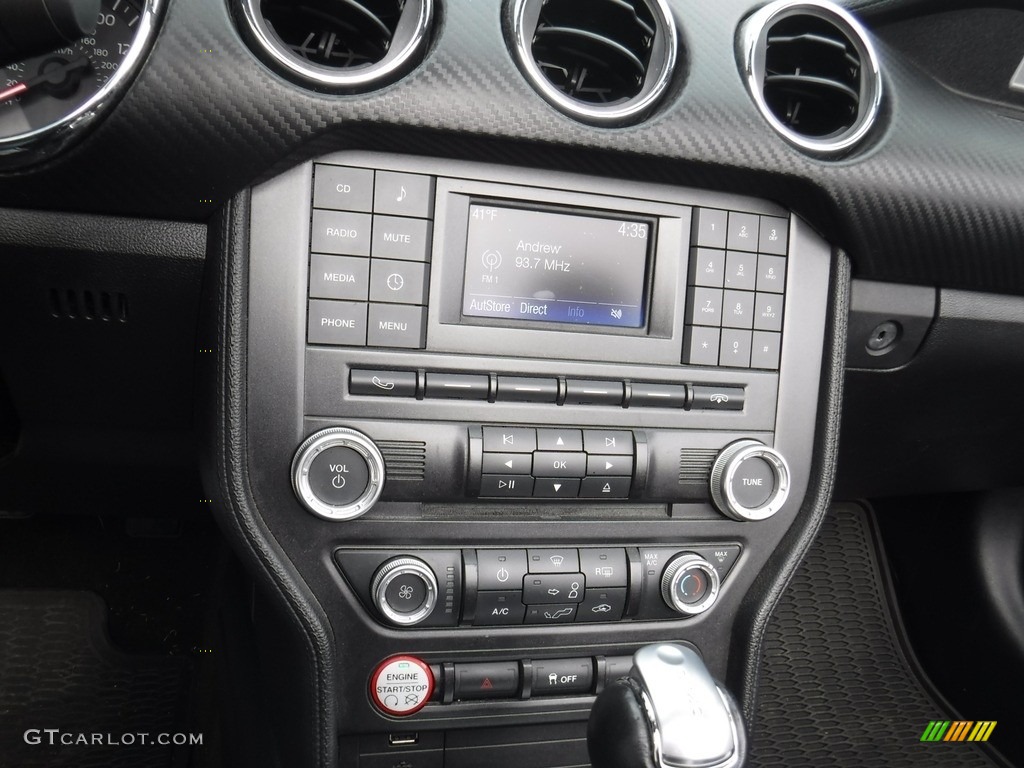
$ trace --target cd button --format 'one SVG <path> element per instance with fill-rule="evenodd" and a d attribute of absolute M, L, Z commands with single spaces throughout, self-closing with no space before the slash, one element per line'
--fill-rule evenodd
<path fill-rule="evenodd" d="M 622 404 L 624 396 L 624 387 L 622 382 L 601 381 L 593 380 L 571 380 L 566 381 L 566 391 L 565 404 L 584 404 L 618 406 Z"/>
<path fill-rule="evenodd" d="M 537 435 L 535 430 L 531 428 L 501 427 L 483 427 L 483 448 L 484 452 L 531 453 L 537 449 Z M 428 373 L 428 387 L 430 379 Z"/>
<path fill-rule="evenodd" d="M 499 376 L 497 382 L 497 392 L 496 401 L 552 403 L 556 402 L 558 393 L 558 379 Z"/>
<path fill-rule="evenodd" d="M 587 463 L 587 476 L 595 476 L 614 475 L 631 476 L 633 471 L 633 456 L 599 455 L 597 456 L 588 456 Z"/>
<path fill-rule="evenodd" d="M 632 456 L 634 451 L 633 442 L 633 435 L 631 431 L 609 430 L 584 430 L 584 444 L 586 452 L 590 454 L 615 455 L 623 455 Z"/>
<path fill-rule="evenodd" d="M 586 455 L 581 452 L 577 453 L 563 452 L 534 452 L 533 457 L 533 476 L 538 477 L 582 477 L 586 472 Z"/>
<path fill-rule="evenodd" d="M 583 451 L 582 434 L 579 429 L 557 429 L 546 428 L 537 430 L 537 449 L 543 451 Z"/>
<path fill-rule="evenodd" d="M 529 475 L 532 469 L 532 458 L 530 454 L 505 453 L 486 453 L 482 453 L 482 471 L 487 474 L 508 474 Z"/>
<path fill-rule="evenodd" d="M 313 203 L 314 207 L 346 211 L 371 212 L 374 182 L 373 170 L 318 164 L 314 168 L 314 186 Z"/>
<path fill-rule="evenodd" d="M 598 499 L 605 498 L 628 499 L 631 482 L 631 477 L 590 476 L 583 479 L 581 486 L 580 497 Z"/>

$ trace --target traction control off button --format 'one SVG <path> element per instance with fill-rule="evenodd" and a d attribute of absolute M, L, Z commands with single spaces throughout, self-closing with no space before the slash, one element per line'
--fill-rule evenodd
<path fill-rule="evenodd" d="M 420 710 L 431 698 L 434 688 L 434 677 L 426 663 L 416 657 L 408 656 L 397 656 L 386 660 L 377 667 L 371 678 L 370 690 L 372 699 L 377 707 L 386 714 L 399 717 L 411 715 Z"/>

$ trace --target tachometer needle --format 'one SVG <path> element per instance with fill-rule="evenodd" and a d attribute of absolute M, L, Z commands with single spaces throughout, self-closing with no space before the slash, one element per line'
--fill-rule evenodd
<path fill-rule="evenodd" d="M 57 67 L 48 69 L 27 80 L 15 84 L 0 92 L 0 104 L 27 92 L 32 88 L 49 81 L 58 82 L 67 74 L 78 69 L 87 69 L 91 63 L 87 56 L 81 56 Z"/>

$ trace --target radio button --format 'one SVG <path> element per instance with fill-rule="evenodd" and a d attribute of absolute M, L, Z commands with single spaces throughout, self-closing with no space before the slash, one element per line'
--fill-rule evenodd
<path fill-rule="evenodd" d="M 786 272 L 786 260 L 779 256 L 761 255 L 758 260 L 758 269 L 756 290 L 762 292 L 768 292 L 780 294 L 784 292 Z"/>
<path fill-rule="evenodd" d="M 625 608 L 627 597 L 627 590 L 623 588 L 612 588 L 602 589 L 588 588 L 585 599 L 578 607 L 576 618 L 576 623 L 605 622 L 611 622 L 620 620 Z"/>
<path fill-rule="evenodd" d="M 630 407 L 647 407 L 684 408 L 686 404 L 686 389 L 685 385 L 658 384 L 654 383 L 634 382 L 631 386 L 631 393 L 629 403 Z"/>
<path fill-rule="evenodd" d="M 721 327 L 723 291 L 719 289 L 697 287 L 689 290 L 687 299 L 688 309 L 687 324 Z"/>
<path fill-rule="evenodd" d="M 379 259 L 373 259 L 371 263 L 370 284 L 370 301 L 420 305 L 427 304 L 427 267 L 424 263 Z"/>
<path fill-rule="evenodd" d="M 558 379 L 552 379 L 504 376 L 499 376 L 497 380 L 497 390 L 496 401 L 555 403 L 558 395 Z"/>
<path fill-rule="evenodd" d="M 624 394 L 624 386 L 622 382 L 616 382 L 589 380 L 571 380 L 566 381 L 566 389 L 565 404 L 585 404 L 618 406 L 622 405 Z"/>
<path fill-rule="evenodd" d="M 511 498 L 520 498 L 532 496 L 534 478 L 528 475 L 485 474 L 482 477 L 480 497 Z"/>
<path fill-rule="evenodd" d="M 609 430 L 584 430 L 584 444 L 586 452 L 590 454 L 617 455 L 625 455 L 632 456 L 634 451 L 633 436 L 631 431 Z"/>
<path fill-rule="evenodd" d="M 534 452 L 533 457 L 533 476 L 538 477 L 583 477 L 586 473 L 586 455 L 582 453 L 558 452 Z"/>
<path fill-rule="evenodd" d="M 719 358 L 719 344 L 720 330 L 716 328 L 711 328 L 699 326 L 688 326 L 685 333 L 683 362 L 692 365 L 718 366 Z"/>
<path fill-rule="evenodd" d="M 726 257 L 725 251 L 705 248 L 695 248 L 691 254 L 690 267 L 690 285 L 714 287 L 723 288 Z"/>
<path fill-rule="evenodd" d="M 788 222 L 786 218 L 762 216 L 760 222 L 759 246 L 758 250 L 763 253 L 786 255 L 788 248 Z"/>
<path fill-rule="evenodd" d="M 580 564 L 580 570 L 588 581 L 588 600 L 590 591 L 607 587 L 627 587 L 627 564 L 625 552 L 622 548 L 591 548 L 579 550 Z"/>
<path fill-rule="evenodd" d="M 417 306 L 370 303 L 369 309 L 367 342 L 369 346 L 419 349 L 424 347 L 424 339 L 426 308 Z"/>
<path fill-rule="evenodd" d="M 370 214 L 319 210 L 313 210 L 312 225 L 311 251 L 321 253 L 360 256 L 370 256 L 370 241 L 371 219 Z"/>
<path fill-rule="evenodd" d="M 756 252 L 758 248 L 759 238 L 759 215 L 736 212 L 729 212 L 728 216 L 727 245 L 728 249 Z"/>
<path fill-rule="evenodd" d="M 431 223 L 423 219 L 383 216 L 373 216 L 373 229 L 371 241 L 371 255 L 376 258 L 407 260 L 423 262 L 428 261 L 431 230 Z"/>
<path fill-rule="evenodd" d="M 578 497 L 581 480 L 578 478 L 536 478 L 534 486 L 534 498 L 574 498 Z"/>
<path fill-rule="evenodd" d="M 323 208 L 347 211 L 370 212 L 372 206 L 374 182 L 374 172 L 369 169 L 354 168 L 317 164 L 314 170 L 314 181 L 313 204 L 315 208 Z"/>
<path fill-rule="evenodd" d="M 350 373 L 349 391 L 351 395 L 394 397 L 415 397 L 417 385 L 417 376 L 415 372 L 352 369 Z"/>
<path fill-rule="evenodd" d="M 577 574 L 580 570 L 577 550 L 573 548 L 565 548 L 561 549 L 531 549 L 527 551 L 529 569 L 529 573 L 566 573 Z"/>
<path fill-rule="evenodd" d="M 482 472 L 489 474 L 508 474 L 529 475 L 532 469 L 532 458 L 530 454 L 503 453 L 482 453 Z"/>
<path fill-rule="evenodd" d="M 721 210 L 701 208 L 696 210 L 695 239 L 697 245 L 714 248 L 725 248 L 727 240 L 727 226 L 728 212 Z"/>
<path fill-rule="evenodd" d="M 720 358 L 720 365 L 729 367 L 744 368 L 749 368 L 752 337 L 752 332 L 747 330 L 723 329 L 721 337 Z"/>
<path fill-rule="evenodd" d="M 434 373 L 426 372 L 425 396 L 432 398 L 487 400 L 489 392 L 489 377 L 484 375 Z M 484 428 L 484 450 L 505 451 L 519 450 L 508 447 L 503 447 L 499 444 L 491 448 L 487 444 L 487 428 Z"/>
<path fill-rule="evenodd" d="M 573 622 L 577 612 L 577 604 L 551 604 L 536 606 L 527 606 L 525 617 L 525 624 L 564 624 Z"/>
<path fill-rule="evenodd" d="M 691 409 L 704 410 L 731 410 L 742 411 L 744 406 L 745 390 L 741 387 L 723 386 L 719 387 L 695 385 L 692 389 Z"/>
<path fill-rule="evenodd" d="M 367 334 L 366 324 L 367 314 L 367 305 L 363 303 L 322 300 L 313 299 L 309 301 L 308 340 L 310 344 L 323 344 L 357 346 L 365 346 Z"/>
<path fill-rule="evenodd" d="M 722 319 L 722 326 L 728 328 L 740 328 L 749 329 L 753 328 L 755 294 L 751 292 L 730 290 L 725 290 L 724 295 L 724 305 Z"/>
<path fill-rule="evenodd" d="M 535 430 L 531 428 L 501 427 L 483 427 L 483 451 L 488 452 L 531 453 L 537 449 L 537 435 Z M 427 373 L 428 389 L 431 375 Z M 486 379 L 487 377 L 472 377 Z"/>
<path fill-rule="evenodd" d="M 726 258 L 725 279 L 725 288 L 753 291 L 756 287 L 757 271 L 757 254 L 729 251 Z"/>
<path fill-rule="evenodd" d="M 610 498 L 623 499 L 628 498 L 631 482 L 629 477 L 590 476 L 583 479 L 581 485 L 580 498 L 604 499 Z"/>
<path fill-rule="evenodd" d="M 529 605 L 534 605 L 558 603 L 579 603 L 584 599 L 585 583 L 583 575 L 579 573 L 572 573 L 566 574 L 530 574 L 525 577 L 523 585 L 523 602 Z"/>
<path fill-rule="evenodd" d="M 753 335 L 753 344 L 751 354 L 751 368 L 774 370 L 779 370 L 781 339 L 781 334 L 765 331 L 755 331 Z"/>
<path fill-rule="evenodd" d="M 497 590 L 502 591 L 521 590 L 524 578 L 527 574 L 527 555 L 525 550 L 519 549 L 477 549 L 478 590 L 482 591 Z"/>
<path fill-rule="evenodd" d="M 537 430 L 537 448 L 541 451 L 583 451 L 582 432 L 578 429 L 559 429 L 543 428 Z"/>
<path fill-rule="evenodd" d="M 521 600 L 521 591 L 491 591 L 489 592 L 478 592 L 475 616 L 473 624 L 477 626 L 504 625 L 522 625 L 526 607 Z"/>
<path fill-rule="evenodd" d="M 619 475 L 631 477 L 633 470 L 633 456 L 599 455 L 597 456 L 588 456 L 586 472 L 587 476 Z"/>
<path fill-rule="evenodd" d="M 425 218 L 430 218 L 432 213 L 435 183 L 434 178 L 430 176 L 384 171 L 377 171 L 374 193 L 374 211 L 378 213 Z"/>
<path fill-rule="evenodd" d="M 757 293 L 755 301 L 755 308 L 754 329 L 768 331 L 782 331 L 783 297 L 777 294 Z"/>

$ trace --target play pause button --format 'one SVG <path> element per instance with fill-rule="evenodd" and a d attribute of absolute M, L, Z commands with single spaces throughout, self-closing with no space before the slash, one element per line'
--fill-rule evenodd
<path fill-rule="evenodd" d="M 539 478 L 535 480 L 534 492 L 534 496 L 541 498 L 574 498 L 578 496 L 581 481 L 577 478 Z"/>
<path fill-rule="evenodd" d="M 482 478 L 480 495 L 484 497 L 504 497 L 508 498 L 519 497 L 530 497 L 533 493 L 534 479 L 528 475 L 510 475 L 484 474 Z"/>

